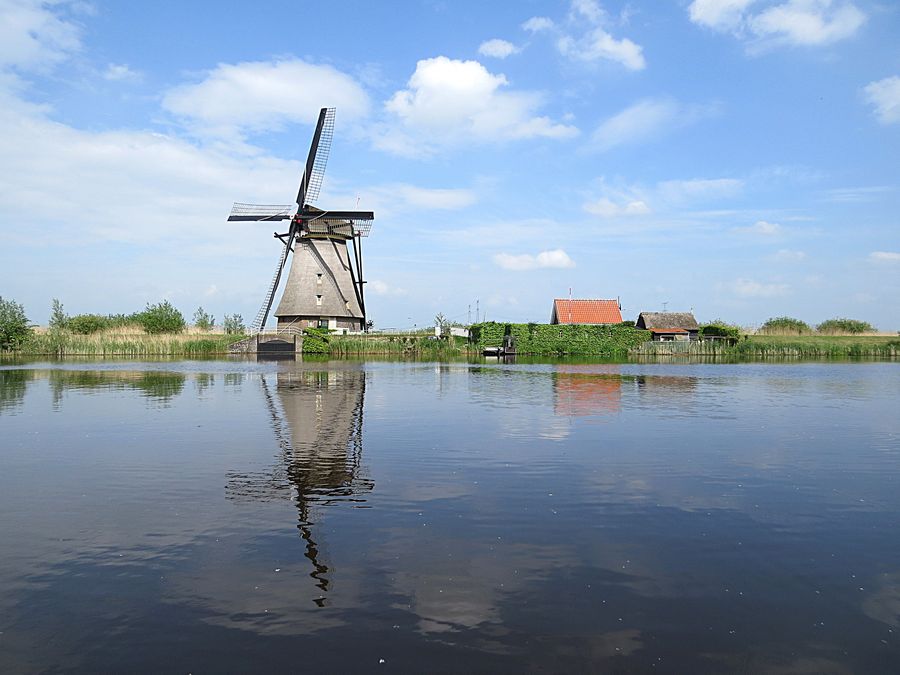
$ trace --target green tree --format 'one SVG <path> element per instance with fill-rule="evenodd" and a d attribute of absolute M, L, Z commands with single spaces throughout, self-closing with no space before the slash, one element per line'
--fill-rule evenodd
<path fill-rule="evenodd" d="M 876 329 L 870 324 L 864 321 L 842 318 L 830 319 L 819 324 L 816 328 L 817 332 L 825 334 L 833 334 L 846 333 L 855 335 L 859 334 L 875 332 Z"/>
<path fill-rule="evenodd" d="M 204 331 L 209 331 L 215 324 L 215 318 L 211 315 L 204 311 L 201 305 L 194 313 L 193 318 L 194 325 Z"/>
<path fill-rule="evenodd" d="M 81 334 L 92 334 L 109 327 L 109 322 L 107 318 L 101 315 L 95 314 L 82 314 L 67 318 L 66 327 L 74 333 Z"/>
<path fill-rule="evenodd" d="M 226 334 L 244 334 L 246 331 L 242 316 L 238 313 L 231 315 L 224 315 L 223 326 Z"/>
<path fill-rule="evenodd" d="M 741 334 L 741 327 L 728 323 L 721 319 L 715 319 L 700 326 L 700 337 L 716 337 L 739 338 Z"/>
<path fill-rule="evenodd" d="M 62 330 L 67 327 L 68 317 L 65 312 L 62 302 L 54 297 L 51 306 L 51 314 L 49 322 L 49 327 L 53 330 Z"/>
<path fill-rule="evenodd" d="M 786 334 L 797 335 L 808 334 L 813 331 L 806 322 L 792 317 L 783 316 L 768 319 L 759 329 L 759 333 L 776 335 L 781 334 Z"/>
<path fill-rule="evenodd" d="M 167 300 L 160 303 L 153 305 L 148 304 L 146 309 L 140 313 L 138 320 L 140 324 L 148 334 L 171 333 L 178 333 L 184 330 L 186 323 L 184 318 L 180 311 L 173 306 Z"/>
<path fill-rule="evenodd" d="M 449 322 L 443 314 L 444 313 L 439 313 L 435 316 L 434 321 L 435 326 L 438 330 L 438 334 L 443 335 L 449 326 Z"/>
<path fill-rule="evenodd" d="M 28 338 L 32 332 L 32 325 L 29 321 L 21 304 L 11 300 L 4 300 L 0 295 L 0 348 L 9 349 L 15 348 Z"/>

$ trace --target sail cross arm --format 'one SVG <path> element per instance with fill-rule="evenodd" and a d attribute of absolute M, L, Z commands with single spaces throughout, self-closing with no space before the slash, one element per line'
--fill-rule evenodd
<path fill-rule="evenodd" d="M 374 212 L 370 211 L 325 211 L 317 209 L 313 210 L 305 209 L 298 214 L 302 219 L 307 220 L 325 219 L 328 220 L 374 220 Z"/>

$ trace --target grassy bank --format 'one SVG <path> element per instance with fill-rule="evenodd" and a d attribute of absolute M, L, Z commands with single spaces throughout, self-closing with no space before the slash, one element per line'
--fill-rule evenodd
<path fill-rule="evenodd" d="M 467 342 L 459 337 L 448 340 L 436 340 L 424 335 L 394 336 L 372 335 L 370 336 L 329 336 L 328 341 L 318 348 L 323 350 L 319 352 L 334 356 L 385 355 L 410 356 L 436 359 L 465 355 Z M 304 353 L 315 353 L 308 350 L 307 338 L 304 338 Z"/>
<path fill-rule="evenodd" d="M 222 354 L 228 353 L 229 345 L 241 339 L 242 335 L 228 335 L 217 333 L 191 332 L 176 334 L 162 334 L 150 335 L 135 326 L 103 331 L 89 335 L 82 335 L 64 331 L 50 331 L 34 334 L 15 352 L 20 355 L 38 355 L 62 357 L 69 356 L 130 356 L 134 357 L 153 356 L 196 356 Z"/>

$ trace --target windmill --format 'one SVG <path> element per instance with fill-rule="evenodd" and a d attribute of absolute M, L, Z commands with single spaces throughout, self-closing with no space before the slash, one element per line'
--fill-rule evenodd
<path fill-rule="evenodd" d="M 287 232 L 273 234 L 283 245 L 278 264 L 262 305 L 251 325 L 251 331 L 258 332 L 265 327 L 287 258 L 293 253 L 290 270 L 281 301 L 275 311 L 278 329 L 320 327 L 346 332 L 366 329 L 366 317 L 362 263 L 361 238 L 370 234 L 374 214 L 370 211 L 327 211 L 311 205 L 318 198 L 333 137 L 335 108 L 321 108 L 296 199 L 296 206 L 234 204 L 227 221 L 291 221 Z M 352 242 L 352 256 L 348 245 Z"/>

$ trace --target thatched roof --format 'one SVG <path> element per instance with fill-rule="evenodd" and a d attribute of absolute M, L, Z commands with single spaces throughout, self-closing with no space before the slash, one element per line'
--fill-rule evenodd
<path fill-rule="evenodd" d="M 699 325 L 691 312 L 642 312 L 639 316 L 635 326 L 642 329 L 654 329 L 658 330 L 673 329 L 683 329 L 688 331 L 699 330 Z"/>

